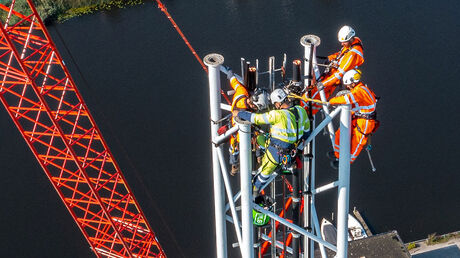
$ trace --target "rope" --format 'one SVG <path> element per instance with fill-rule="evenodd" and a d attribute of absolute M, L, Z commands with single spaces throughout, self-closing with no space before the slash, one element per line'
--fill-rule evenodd
<path fill-rule="evenodd" d="M 203 69 L 208 73 L 207 68 L 200 57 L 198 55 L 187 39 L 174 20 L 167 10 L 163 3 L 159 0 L 155 0 L 157 3 L 160 10 L 165 13 L 166 17 L 169 19 L 173 26 L 180 35 L 184 41 L 185 43 L 191 51 L 192 53 L 201 65 Z"/>
<path fill-rule="evenodd" d="M 164 13 L 173 26 L 179 34 L 185 43 L 202 67 L 207 74 L 208 70 L 206 66 L 196 52 L 190 43 L 170 14 L 167 10 L 164 4 L 159 0 L 154 0 L 158 3 L 158 8 Z M 231 102 L 226 94 L 225 94 L 223 90 L 221 88 L 221 93 L 224 98 L 230 106 Z"/>

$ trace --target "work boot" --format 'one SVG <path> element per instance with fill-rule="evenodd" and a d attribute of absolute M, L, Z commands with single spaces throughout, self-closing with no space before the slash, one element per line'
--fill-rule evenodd
<path fill-rule="evenodd" d="M 333 151 L 329 151 L 331 152 L 327 152 L 326 155 L 329 159 L 334 160 L 336 160 L 335 152 Z"/>
<path fill-rule="evenodd" d="M 230 175 L 233 176 L 234 176 L 238 173 L 239 169 L 238 165 L 233 165 L 232 164 L 231 169 Z"/>
<path fill-rule="evenodd" d="M 330 162 L 330 165 L 333 169 L 338 170 L 339 162 L 338 160 L 334 160 Z"/>

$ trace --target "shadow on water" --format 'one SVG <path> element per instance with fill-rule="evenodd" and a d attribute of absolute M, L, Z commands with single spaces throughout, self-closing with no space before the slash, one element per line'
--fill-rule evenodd
<path fill-rule="evenodd" d="M 298 41 L 303 34 L 316 34 L 323 40 L 317 52 L 322 55 L 335 51 L 339 46 L 335 39 L 338 28 L 344 24 L 352 25 L 364 42 L 366 62 L 363 66 L 364 80 L 382 98 L 378 106 L 382 126 L 373 138 L 373 156 L 378 172 L 372 173 L 366 156 L 362 155 L 352 166 L 350 207 L 355 206 L 366 214 L 367 221 L 376 233 L 397 229 L 404 242 L 420 239 L 433 232 L 444 233 L 460 229 L 458 218 L 460 208 L 456 189 L 460 176 L 455 158 L 458 144 L 455 125 L 459 118 L 456 96 L 459 92 L 456 77 L 459 71 L 457 46 L 460 38 L 454 31 L 458 26 L 458 1 L 403 3 L 399 1 L 370 1 L 350 4 L 332 1 L 251 1 L 206 1 L 164 2 L 201 57 L 212 52 L 222 53 L 226 59 L 225 64 L 237 69 L 240 57 L 261 58 L 261 68 L 265 69 L 264 58 L 275 55 L 279 61 L 284 52 L 290 60 L 304 53 Z M 212 182 L 209 143 L 208 96 L 206 75 L 164 16 L 153 3 L 77 18 L 62 24 L 50 26 L 51 34 L 137 198 L 169 257 L 215 257 L 214 240 Z M 0 111 L 1 119 L 1 170 L 5 174 L 0 184 L 2 191 L 1 250 L 9 257 L 92 257 L 91 251 L 30 152 L 4 111 Z M 318 141 L 318 185 L 327 182 L 337 174 L 329 168 L 325 153 L 329 150 L 328 139 L 322 135 Z M 328 217 L 335 208 L 333 191 L 317 198 L 320 216 Z M 238 257 L 233 249 L 230 256 Z"/>

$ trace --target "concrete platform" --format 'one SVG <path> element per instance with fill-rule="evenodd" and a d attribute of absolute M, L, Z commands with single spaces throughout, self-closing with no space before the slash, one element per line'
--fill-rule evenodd
<path fill-rule="evenodd" d="M 413 258 L 455 258 L 460 257 L 460 238 L 453 238 L 448 241 L 444 243 L 440 243 L 435 245 L 427 245 L 426 240 L 422 240 L 414 242 L 417 246 L 417 247 L 410 250 L 409 251 Z"/>
<path fill-rule="evenodd" d="M 394 258 L 409 258 L 411 257 L 409 253 L 398 235 L 397 231 L 391 231 L 389 232 L 375 235 L 365 238 L 349 242 L 348 251 L 348 257 L 353 258 L 371 257 Z M 328 257 L 334 257 L 335 253 L 326 248 Z M 315 257 L 321 257 L 319 250 L 315 250 Z"/>

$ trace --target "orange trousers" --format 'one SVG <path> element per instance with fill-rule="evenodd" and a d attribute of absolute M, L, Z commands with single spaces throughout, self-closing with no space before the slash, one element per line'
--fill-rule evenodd
<path fill-rule="evenodd" d="M 354 162 L 364 147 L 367 143 L 369 135 L 372 133 L 375 127 L 375 120 L 371 120 L 362 118 L 357 118 L 352 120 L 351 144 L 350 145 L 351 163 Z M 340 129 L 335 132 L 335 138 L 334 151 L 336 158 L 339 158 L 340 140 Z"/>

